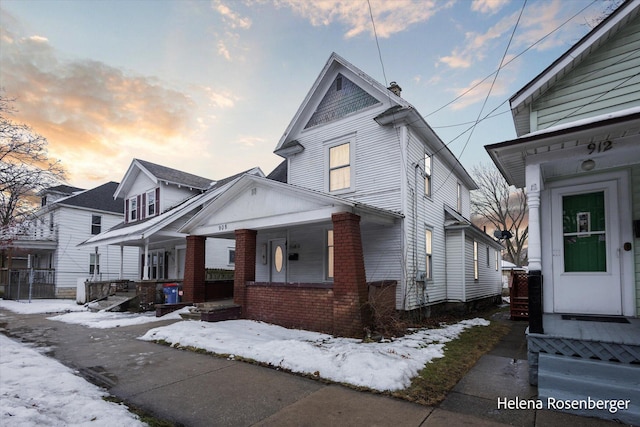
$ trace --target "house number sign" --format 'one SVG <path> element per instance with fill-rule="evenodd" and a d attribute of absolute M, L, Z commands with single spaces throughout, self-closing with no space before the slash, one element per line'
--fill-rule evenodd
<path fill-rule="evenodd" d="M 222 225 L 218 225 L 218 230 L 221 231 L 227 230 L 227 224 L 220 224 Z"/>
<path fill-rule="evenodd" d="M 587 147 L 589 154 L 600 153 L 607 151 L 613 148 L 613 144 L 611 140 L 607 140 L 605 141 L 601 141 L 597 143 L 593 142 L 588 144 Z"/>

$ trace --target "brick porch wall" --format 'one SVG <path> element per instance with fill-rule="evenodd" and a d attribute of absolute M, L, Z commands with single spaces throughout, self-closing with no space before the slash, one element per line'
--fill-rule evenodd
<path fill-rule="evenodd" d="M 185 260 L 185 265 L 183 285 L 183 290 L 184 294 L 181 301 L 198 303 L 199 302 L 205 302 L 205 245 L 206 237 L 200 236 L 187 236 L 187 246 Z"/>
<path fill-rule="evenodd" d="M 368 292 L 366 280 L 360 226 L 360 216 L 347 212 L 332 214 L 334 245 L 334 301 L 333 305 L 334 333 L 338 335 L 361 338 L 364 334 L 364 328 L 371 326 L 371 316 L 370 312 L 365 304 L 368 300 Z"/>
<path fill-rule="evenodd" d="M 245 317 L 250 319 L 263 321 L 291 328 L 310 330 L 327 333 L 333 333 L 333 293 L 331 284 L 297 284 L 254 283 L 250 282 L 246 288 L 246 306 Z"/>
<path fill-rule="evenodd" d="M 236 251 L 233 294 L 234 296 L 234 303 L 242 307 L 241 317 L 247 317 L 247 282 L 253 282 L 255 278 L 256 252 L 256 239 L 257 231 L 248 229 L 235 230 L 236 244 Z"/>

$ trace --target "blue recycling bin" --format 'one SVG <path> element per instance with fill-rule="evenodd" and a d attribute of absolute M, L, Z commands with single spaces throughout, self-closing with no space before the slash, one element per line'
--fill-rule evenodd
<path fill-rule="evenodd" d="M 165 296 L 165 303 L 168 304 L 174 304 L 178 303 L 178 284 L 176 283 L 170 283 L 168 284 L 164 284 L 163 287 L 163 292 Z"/>

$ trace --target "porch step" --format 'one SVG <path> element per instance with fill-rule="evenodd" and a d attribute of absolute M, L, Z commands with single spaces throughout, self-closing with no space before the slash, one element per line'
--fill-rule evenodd
<path fill-rule="evenodd" d="M 630 400 L 626 408 L 613 413 L 607 410 L 581 409 L 566 411 L 577 414 L 621 421 L 626 424 L 640 425 L 640 402 L 638 398 L 640 394 L 640 369 L 639 365 L 588 359 L 540 353 L 539 357 L 538 378 L 538 388 L 539 398 L 546 404 L 551 399 L 569 401 L 594 399 L 599 400 Z"/>
<path fill-rule="evenodd" d="M 192 320 L 199 320 L 209 322 L 214 322 L 239 319 L 241 314 L 241 306 L 233 303 L 233 300 L 222 300 L 220 301 L 215 301 L 195 304 L 195 307 L 190 309 L 189 313 L 181 314 L 181 318 Z"/>

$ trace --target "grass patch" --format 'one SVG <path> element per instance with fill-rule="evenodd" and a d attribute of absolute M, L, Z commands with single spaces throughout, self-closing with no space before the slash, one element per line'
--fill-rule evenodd
<path fill-rule="evenodd" d="M 132 405 L 121 399 L 114 396 L 105 396 L 103 400 L 127 406 L 128 410 L 132 413 L 136 414 L 142 422 L 146 423 L 150 427 L 180 427 L 183 425 L 164 420 L 156 417 L 144 410 L 136 406 Z"/>
<path fill-rule="evenodd" d="M 463 331 L 457 339 L 446 344 L 443 358 L 435 359 L 426 365 L 407 389 L 392 393 L 396 397 L 422 404 L 431 406 L 439 404 L 463 376 L 473 367 L 480 357 L 489 351 L 511 330 L 507 323 L 495 320 L 491 320 L 490 326 L 477 326 Z M 491 319 L 490 315 L 485 317 Z"/>

